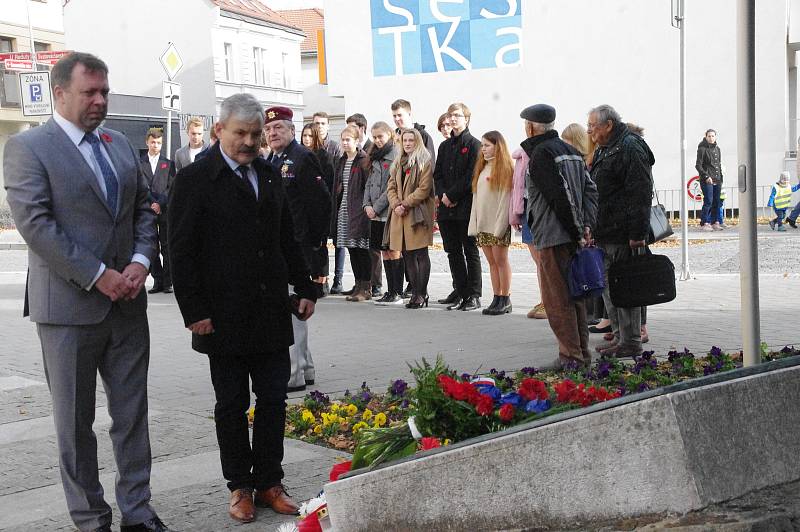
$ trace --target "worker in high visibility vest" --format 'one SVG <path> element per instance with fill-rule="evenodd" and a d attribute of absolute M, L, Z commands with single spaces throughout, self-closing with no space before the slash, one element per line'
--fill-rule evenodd
<path fill-rule="evenodd" d="M 720 225 L 723 229 L 729 227 L 724 223 L 725 217 L 724 205 L 726 198 L 726 192 L 724 188 L 721 188 L 719 200 L 719 214 L 718 218 Z"/>
<path fill-rule="evenodd" d="M 768 207 L 772 206 L 777 217 L 769 222 L 771 229 L 783 232 L 787 229 L 782 225 L 788 209 L 791 205 L 791 201 L 792 193 L 800 189 L 800 183 L 793 186 L 789 186 L 789 179 L 790 175 L 788 171 L 781 172 L 781 174 L 778 182 L 772 186 L 771 194 L 767 204 Z"/>

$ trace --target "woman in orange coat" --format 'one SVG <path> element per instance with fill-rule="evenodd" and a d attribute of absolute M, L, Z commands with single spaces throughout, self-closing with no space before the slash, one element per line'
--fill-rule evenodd
<path fill-rule="evenodd" d="M 433 240 L 434 197 L 431 158 L 418 131 L 414 129 L 403 129 L 400 133 L 402 148 L 402 155 L 394 160 L 387 186 L 387 195 L 391 212 L 389 222 L 389 248 L 394 251 L 402 251 L 413 293 L 412 297 L 406 308 L 417 309 L 427 305 L 428 301 L 427 287 L 430 276 L 430 259 L 427 251 Z"/>

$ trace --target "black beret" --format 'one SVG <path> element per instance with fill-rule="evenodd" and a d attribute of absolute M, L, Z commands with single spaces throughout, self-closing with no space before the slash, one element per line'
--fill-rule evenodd
<path fill-rule="evenodd" d="M 520 113 L 520 117 L 531 122 L 546 124 L 548 124 L 555 121 L 556 115 L 555 107 L 545 104 L 536 104 L 526 108 Z"/>

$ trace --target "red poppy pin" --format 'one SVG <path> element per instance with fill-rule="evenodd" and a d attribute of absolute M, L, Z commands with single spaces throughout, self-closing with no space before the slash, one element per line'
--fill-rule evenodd
<path fill-rule="evenodd" d="M 389 163 L 384 163 L 383 165 L 384 169 L 388 169 L 389 167 Z"/>
<path fill-rule="evenodd" d="M 167 167 L 167 163 L 161 163 L 160 168 L 162 169 L 166 169 Z"/>
<path fill-rule="evenodd" d="M 407 169 L 406 169 L 405 173 L 406 175 L 410 175 L 411 171 L 411 169 L 409 168 Z"/>
<path fill-rule="evenodd" d="M 107 143 L 111 143 L 112 141 L 112 137 L 109 135 L 105 133 L 101 133 L 100 136 L 103 141 Z"/>
<path fill-rule="evenodd" d="M 461 150 L 462 155 L 463 154 L 466 154 L 468 152 L 468 148 L 467 147 L 463 147 Z"/>

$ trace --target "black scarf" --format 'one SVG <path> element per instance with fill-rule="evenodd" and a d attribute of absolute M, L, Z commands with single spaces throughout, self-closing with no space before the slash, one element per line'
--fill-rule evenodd
<path fill-rule="evenodd" d="M 370 154 L 370 159 L 371 163 L 382 160 L 387 155 L 391 152 L 394 147 L 394 143 L 391 139 L 381 148 L 377 148 L 377 144 L 373 149 Z"/>

